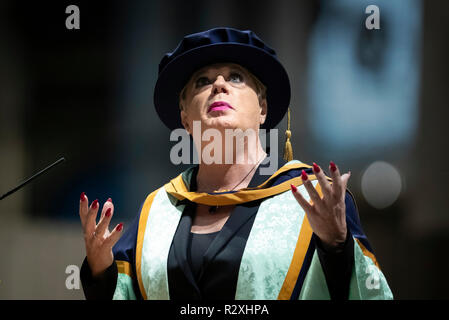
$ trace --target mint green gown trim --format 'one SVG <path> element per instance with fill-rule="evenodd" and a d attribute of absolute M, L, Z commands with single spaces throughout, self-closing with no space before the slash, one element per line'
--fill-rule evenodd
<path fill-rule="evenodd" d="M 290 191 L 286 191 L 261 202 L 259 209 L 245 247 L 240 266 L 235 299 L 240 300 L 245 299 L 276 300 L 283 284 L 292 260 L 305 214 L 304 211 Z M 301 185 L 298 189 L 306 200 L 310 199 L 305 187 Z M 292 160 L 288 164 L 300 161 Z M 317 185 L 317 181 L 313 181 L 313 185 Z"/>
<path fill-rule="evenodd" d="M 143 241 L 141 264 L 142 281 L 148 300 L 165 300 L 169 299 L 169 293 L 167 263 L 170 247 L 185 205 L 181 205 L 177 207 L 173 205 L 174 198 L 167 193 L 164 188 L 160 188 L 154 199 L 149 213 Z"/>
<path fill-rule="evenodd" d="M 330 300 L 330 296 L 325 277 L 316 249 L 313 255 L 312 261 L 302 286 L 300 294 L 297 300 Z"/>
<path fill-rule="evenodd" d="M 362 250 L 356 241 L 354 241 L 354 266 L 350 284 L 349 300 L 389 300 L 393 299 L 393 295 L 389 287 L 385 277 L 381 270 L 377 267 L 371 259 L 363 254 Z"/>
<path fill-rule="evenodd" d="M 352 274 L 350 280 L 349 300 L 389 300 L 393 299 L 393 295 L 383 274 L 369 257 L 365 256 L 354 238 L 354 264 Z M 299 297 L 300 300 L 330 300 L 330 295 L 327 286 L 325 276 L 318 257 L 316 250 L 315 250 L 310 267 L 303 284 Z"/>
<path fill-rule="evenodd" d="M 113 300 L 136 300 L 136 296 L 134 292 L 132 283 L 132 279 L 129 275 L 121 273 L 118 273 L 118 276 L 116 288 L 113 296 Z"/>

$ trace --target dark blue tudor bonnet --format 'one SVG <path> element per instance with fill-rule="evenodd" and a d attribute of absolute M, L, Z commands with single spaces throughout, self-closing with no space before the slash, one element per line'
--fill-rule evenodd
<path fill-rule="evenodd" d="M 179 107 L 179 96 L 182 89 L 187 83 L 194 72 L 203 67 L 211 64 L 227 62 L 239 64 L 244 67 L 259 79 L 267 88 L 267 100 L 268 108 L 266 120 L 262 127 L 266 129 L 274 128 L 283 118 L 289 105 L 291 92 L 289 79 L 286 71 L 277 58 L 275 51 L 264 43 L 255 33 L 249 30 L 244 31 L 226 27 L 221 27 L 185 36 L 173 52 L 166 53 L 159 64 L 159 73 L 154 94 L 154 104 L 161 121 L 170 129 L 183 128 L 180 118 Z"/>

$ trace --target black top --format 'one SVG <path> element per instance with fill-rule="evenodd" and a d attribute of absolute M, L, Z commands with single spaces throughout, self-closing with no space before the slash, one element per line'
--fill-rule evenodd
<path fill-rule="evenodd" d="M 179 202 L 186 205 L 174 236 L 169 252 L 167 264 L 168 282 L 170 299 L 177 300 L 187 299 L 192 300 L 234 300 L 240 264 L 245 246 L 260 204 L 260 200 L 236 205 L 221 231 L 210 235 L 191 235 L 191 228 L 196 205 L 188 200 L 184 200 Z M 311 243 L 311 252 L 316 248 L 324 273 L 330 294 L 331 299 L 338 300 L 348 299 L 349 283 L 354 261 L 353 251 L 354 245 L 352 235 L 348 229 L 346 242 L 339 247 L 331 250 L 326 250 L 317 236 L 313 235 Z M 117 279 L 117 268 L 114 263 L 99 277 L 93 280 L 86 258 L 81 269 L 81 279 L 86 299 L 112 299 Z M 267 177 L 260 175 L 260 165 L 250 182 L 249 187 L 254 187 L 264 182 Z M 193 172 L 191 190 L 196 190 L 196 172 Z M 141 298 L 136 282 L 134 288 L 136 295 Z M 279 159 L 280 167 L 286 162 Z M 296 299 L 299 291 L 291 298 Z"/>
<path fill-rule="evenodd" d="M 218 230 L 217 232 L 202 234 L 190 232 L 189 243 L 188 247 L 189 249 L 189 254 L 188 258 L 190 263 L 193 274 L 196 280 L 198 280 L 203 263 L 203 258 L 208 248 L 219 232 Z"/>

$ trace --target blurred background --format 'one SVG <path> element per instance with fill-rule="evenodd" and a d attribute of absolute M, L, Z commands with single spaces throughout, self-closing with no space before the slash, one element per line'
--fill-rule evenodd
<path fill-rule="evenodd" d="M 84 299 L 82 289 L 66 289 L 67 265 L 81 266 L 85 252 L 78 212 L 79 196 L 83 190 L 91 201 L 98 199 L 102 205 L 110 196 L 116 206 L 112 224 L 130 222 L 149 193 L 180 173 L 186 166 L 171 164 L 169 154 L 174 142 L 169 142 L 170 132 L 158 119 L 153 106 L 153 92 L 160 60 L 165 53 L 173 50 L 184 35 L 219 26 L 227 26 L 252 30 L 274 48 L 289 74 L 292 88 L 292 141 L 295 160 L 327 166 L 331 159 L 352 174 L 349 187 L 356 197 L 362 224 L 396 299 L 447 299 L 449 256 L 445 254 L 449 243 L 448 142 L 449 58 L 449 2 L 408 0 L 268 1 L 259 0 L 214 2 L 201 0 L 181 1 L 168 0 L 94 1 L 42 1 L 30 3 L 1 0 L 0 10 L 0 194 L 5 193 L 25 179 L 63 156 L 67 160 L 15 193 L 0 201 L 0 299 Z M 80 30 L 66 28 L 66 6 L 77 5 L 80 11 Z M 379 7 L 378 30 L 366 27 L 376 23 L 372 11 L 365 12 L 369 4 Z M 283 147 L 286 118 L 279 125 L 279 146 Z"/>

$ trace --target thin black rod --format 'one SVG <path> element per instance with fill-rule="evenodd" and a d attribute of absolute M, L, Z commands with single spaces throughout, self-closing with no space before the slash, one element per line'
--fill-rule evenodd
<path fill-rule="evenodd" d="M 0 197 L 0 201 L 1 200 L 15 192 L 33 180 L 42 174 L 58 164 L 66 160 L 65 159 L 63 156 L 62 158 L 61 158 L 52 164 L 35 174 L 17 186 L 13 189 L 4 194 Z"/>

